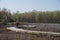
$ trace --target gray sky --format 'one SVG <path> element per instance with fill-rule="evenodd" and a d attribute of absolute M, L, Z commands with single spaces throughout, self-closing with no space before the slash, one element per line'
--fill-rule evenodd
<path fill-rule="evenodd" d="M 0 8 L 5 8 L 9 9 L 13 12 L 18 11 L 23 12 L 27 11 L 31 11 L 35 9 L 35 10 L 40 11 L 49 11 L 60 10 L 60 0 L 0 0 Z"/>

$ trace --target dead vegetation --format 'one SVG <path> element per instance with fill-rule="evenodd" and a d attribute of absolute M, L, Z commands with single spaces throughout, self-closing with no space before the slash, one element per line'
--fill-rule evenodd
<path fill-rule="evenodd" d="M 16 32 L 8 30 L 5 28 L 0 28 L 0 40 L 60 40 L 60 35 L 54 35 L 46 34 L 38 33 L 40 34 L 33 33 L 21 32 Z"/>

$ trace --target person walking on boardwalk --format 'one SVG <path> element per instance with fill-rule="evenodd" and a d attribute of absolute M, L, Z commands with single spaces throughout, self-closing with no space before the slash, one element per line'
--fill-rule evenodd
<path fill-rule="evenodd" d="M 16 27 L 18 27 L 19 23 L 17 21 L 16 23 Z"/>

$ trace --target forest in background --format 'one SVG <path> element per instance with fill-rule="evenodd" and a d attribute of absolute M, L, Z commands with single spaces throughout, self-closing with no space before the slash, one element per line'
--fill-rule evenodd
<path fill-rule="evenodd" d="M 5 9 L 7 8 L 2 8 L 4 9 L 0 10 L 0 24 L 5 24 L 15 22 L 20 22 L 33 23 L 60 23 L 60 10 L 52 11 L 39 11 L 33 10 L 29 12 L 20 13 L 19 11 L 12 13 L 10 12 L 12 11 Z"/>

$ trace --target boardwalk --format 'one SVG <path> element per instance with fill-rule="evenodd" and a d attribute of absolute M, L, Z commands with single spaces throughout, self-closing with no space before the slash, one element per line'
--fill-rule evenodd
<path fill-rule="evenodd" d="M 33 33 L 38 33 L 36 34 L 40 33 L 47 34 L 59 35 L 60 35 L 60 33 L 56 32 L 51 32 L 39 31 L 27 30 L 21 29 L 14 27 L 7 27 L 7 29 L 12 31 L 21 32 Z"/>

